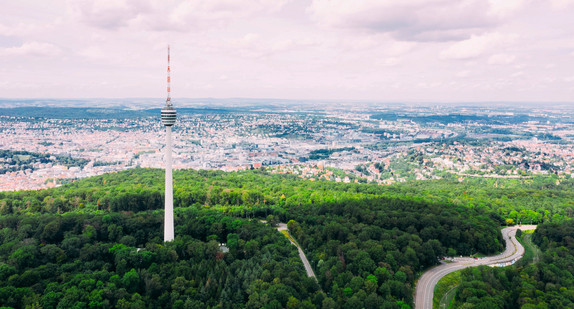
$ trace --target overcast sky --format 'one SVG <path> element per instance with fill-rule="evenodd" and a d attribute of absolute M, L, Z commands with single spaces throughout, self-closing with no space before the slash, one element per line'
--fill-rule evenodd
<path fill-rule="evenodd" d="M 519 101 L 574 102 L 574 0 L 203 0 L 179 1 L 171 0 L 0 0 L 0 98 L 86 98 L 165 97 L 166 46 L 171 43 L 172 59 L 172 94 L 173 98 L 233 97 L 256 98 L 377 100 L 383 102 Z"/>

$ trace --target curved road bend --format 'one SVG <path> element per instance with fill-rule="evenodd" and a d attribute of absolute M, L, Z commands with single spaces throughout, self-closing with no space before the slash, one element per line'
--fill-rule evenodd
<path fill-rule="evenodd" d="M 300 246 L 296 243 L 293 243 L 290 238 L 289 240 L 290 242 L 297 247 L 300 258 L 302 261 L 304 265 L 308 277 L 313 277 L 316 281 L 316 277 L 312 268 L 303 251 Z M 284 223 L 279 223 L 277 227 L 278 232 L 279 231 L 286 230 L 288 231 L 287 225 Z"/>
<path fill-rule="evenodd" d="M 527 230 L 536 229 L 536 225 L 523 225 L 521 226 L 507 227 L 501 231 L 506 244 L 506 248 L 504 252 L 500 254 L 476 260 L 469 257 L 455 258 L 455 261 L 451 263 L 446 263 L 430 269 L 423 274 L 418 281 L 415 290 L 415 309 L 432 309 L 433 301 L 433 295 L 435 286 L 441 278 L 452 272 L 469 267 L 474 267 L 482 265 L 496 265 L 520 259 L 524 253 L 524 247 L 515 239 L 516 229 Z"/>

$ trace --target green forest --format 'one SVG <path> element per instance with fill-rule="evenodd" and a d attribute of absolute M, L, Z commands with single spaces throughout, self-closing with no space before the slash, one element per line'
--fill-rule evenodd
<path fill-rule="evenodd" d="M 517 274 L 505 282 L 484 281 L 502 293 L 501 286 L 512 295 L 532 292 L 525 297 L 509 297 L 482 293 L 457 295 L 457 301 L 467 307 L 476 305 L 486 298 L 496 299 L 490 308 L 515 308 L 515 304 L 538 305 L 543 301 L 550 308 L 561 308 L 551 301 L 572 302 L 573 274 L 571 218 L 574 212 L 573 181 L 551 177 L 525 180 L 475 180 L 463 183 L 453 180 L 427 181 L 385 186 L 304 180 L 292 175 L 271 174 L 263 170 L 235 172 L 181 170 L 174 172 L 175 241 L 163 243 L 163 171 L 156 169 L 135 169 L 80 180 L 58 188 L 36 191 L 0 192 L 0 305 L 13 308 L 412 308 L 415 282 L 424 270 L 436 264 L 441 256 L 498 253 L 504 248 L 499 228 L 512 222 L 542 223 L 532 239 L 544 252 L 544 258 L 523 268 L 482 269 L 478 272 L 513 270 Z M 278 222 L 288 223 L 291 234 L 304 250 L 317 276 L 317 280 L 307 277 L 296 248 L 271 225 Z M 529 270 L 527 280 L 522 281 L 522 272 L 529 268 L 540 269 L 538 273 L 553 274 L 552 279 Z M 527 282 L 534 290 L 525 288 L 522 283 Z"/>

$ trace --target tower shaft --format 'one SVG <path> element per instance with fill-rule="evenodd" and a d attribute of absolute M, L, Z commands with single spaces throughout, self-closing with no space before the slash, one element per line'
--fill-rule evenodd
<path fill-rule="evenodd" d="M 164 216 L 165 214 L 164 223 L 164 242 L 171 241 L 174 239 L 174 226 L 173 203 L 173 188 L 172 165 L 172 145 L 171 130 L 171 126 L 166 126 L 166 135 L 165 168 L 165 207 Z"/>

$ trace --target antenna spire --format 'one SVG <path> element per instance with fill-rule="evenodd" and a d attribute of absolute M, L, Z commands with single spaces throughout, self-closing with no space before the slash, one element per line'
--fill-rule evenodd
<path fill-rule="evenodd" d="M 170 82 L 171 82 L 170 77 L 170 46 L 168 45 L 167 66 L 167 97 L 166 104 L 167 106 L 171 106 L 171 100 L 170 89 L 171 91 Z"/>
<path fill-rule="evenodd" d="M 167 96 L 166 103 L 165 107 L 161 111 L 161 115 L 162 123 L 166 126 L 171 126 L 175 124 L 176 120 L 176 111 L 173 106 L 171 101 L 171 97 L 170 90 L 171 90 L 170 83 L 171 82 L 170 75 L 170 47 L 168 44 L 168 54 L 167 61 L 168 59 L 167 68 Z"/>

